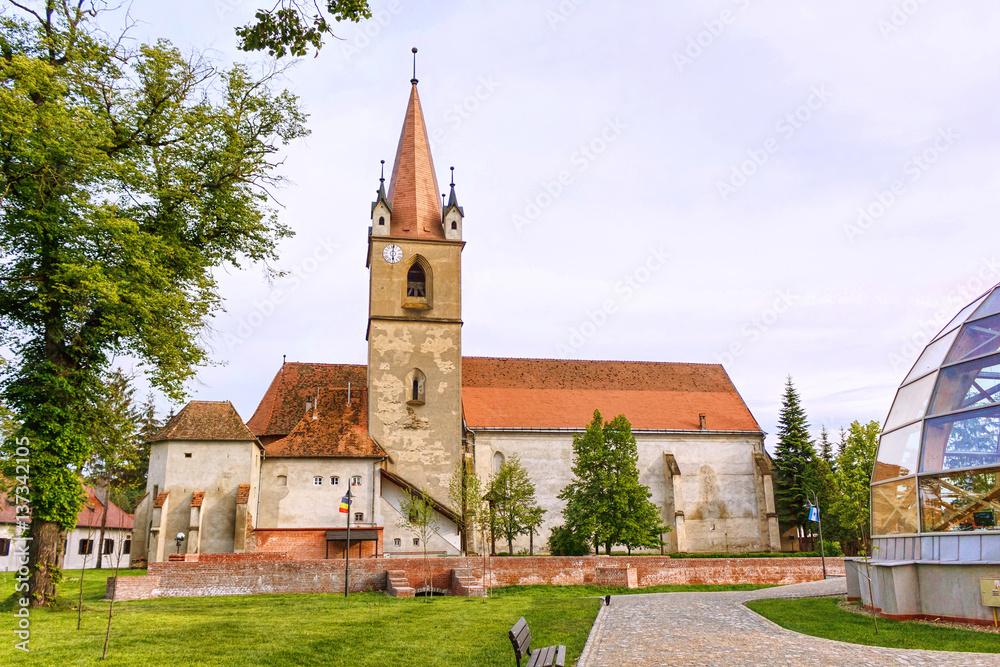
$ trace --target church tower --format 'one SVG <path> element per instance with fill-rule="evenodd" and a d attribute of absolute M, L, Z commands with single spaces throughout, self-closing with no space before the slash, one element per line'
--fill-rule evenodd
<path fill-rule="evenodd" d="M 414 77 L 387 193 L 383 176 L 372 211 L 367 263 L 370 273 L 370 297 L 368 331 L 368 388 L 369 432 L 388 454 L 387 469 L 447 506 L 449 479 L 462 456 L 461 337 L 461 267 L 463 210 L 458 204 L 453 181 L 447 203 L 439 191 L 417 87 Z"/>

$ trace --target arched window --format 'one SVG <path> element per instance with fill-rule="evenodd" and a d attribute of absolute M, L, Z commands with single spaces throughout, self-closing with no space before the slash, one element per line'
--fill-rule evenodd
<path fill-rule="evenodd" d="M 379 223 L 378 221 L 379 226 L 384 226 L 385 220 L 384 216 L 380 216 L 379 219 Z"/>
<path fill-rule="evenodd" d="M 494 474 L 498 473 L 505 460 L 504 455 L 500 452 L 495 452 L 493 459 L 493 470 Z"/>
<path fill-rule="evenodd" d="M 424 404 L 425 400 L 425 393 L 426 377 L 420 369 L 413 368 L 407 376 L 404 388 L 406 395 L 406 400 L 408 404 Z"/>
<path fill-rule="evenodd" d="M 453 230 L 457 230 L 457 222 L 453 220 L 451 223 L 451 229 Z"/>
<path fill-rule="evenodd" d="M 411 266 L 407 274 L 407 296 L 417 298 L 426 298 L 426 280 L 425 273 L 420 264 L 415 262 Z"/>
<path fill-rule="evenodd" d="M 407 309 L 428 310 L 432 308 L 433 290 L 433 271 L 429 262 L 423 256 L 415 255 L 409 265 L 405 267 L 406 277 L 402 294 L 402 307 Z"/>

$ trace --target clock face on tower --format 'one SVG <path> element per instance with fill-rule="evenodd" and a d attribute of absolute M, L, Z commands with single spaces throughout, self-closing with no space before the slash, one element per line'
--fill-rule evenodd
<path fill-rule="evenodd" d="M 397 263 L 402 260 L 403 254 L 402 249 L 398 246 L 394 244 L 390 244 L 385 247 L 382 254 L 385 261 L 391 264 Z"/>

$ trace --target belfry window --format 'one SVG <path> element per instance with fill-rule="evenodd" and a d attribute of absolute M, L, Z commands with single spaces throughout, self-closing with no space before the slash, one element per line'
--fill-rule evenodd
<path fill-rule="evenodd" d="M 424 270 L 419 263 L 414 263 L 410 268 L 407 274 L 407 296 L 415 298 L 426 298 L 426 279 Z"/>

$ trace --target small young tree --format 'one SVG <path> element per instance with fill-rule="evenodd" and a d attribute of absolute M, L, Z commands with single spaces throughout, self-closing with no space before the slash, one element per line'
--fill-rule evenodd
<path fill-rule="evenodd" d="M 540 522 L 540 513 L 545 514 L 536 501 L 534 484 L 521 464 L 518 456 L 514 453 L 503 462 L 491 481 L 488 496 L 489 500 L 492 504 L 493 529 L 507 540 L 508 552 L 513 556 L 513 542 L 518 536 L 529 533 L 533 521 Z"/>
<path fill-rule="evenodd" d="M 780 520 L 787 525 L 794 525 L 800 535 L 809 530 L 807 485 L 814 480 L 814 468 L 817 456 L 808 432 L 809 425 L 798 394 L 789 375 L 787 379 L 779 421 L 778 442 L 774 461 L 778 473 L 775 480 L 775 499 Z"/>
<path fill-rule="evenodd" d="M 427 552 L 429 539 L 439 530 L 439 524 L 438 515 L 433 502 L 429 495 L 424 492 L 414 493 L 404 492 L 400 510 L 403 517 L 397 525 L 409 531 L 420 540 L 422 548 L 425 568 L 424 584 L 425 590 L 425 596 L 428 602 L 431 595 L 431 582 L 429 562 Z"/>
<path fill-rule="evenodd" d="M 472 466 L 464 461 L 458 461 L 449 484 L 449 499 L 454 507 L 458 508 L 460 517 L 459 528 L 461 532 L 463 552 L 467 553 L 470 549 L 470 537 L 474 537 L 477 521 L 484 512 L 484 505 L 482 483 Z"/>

